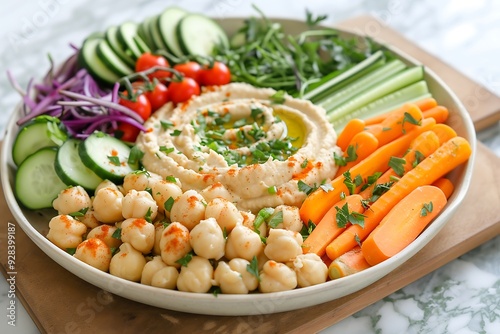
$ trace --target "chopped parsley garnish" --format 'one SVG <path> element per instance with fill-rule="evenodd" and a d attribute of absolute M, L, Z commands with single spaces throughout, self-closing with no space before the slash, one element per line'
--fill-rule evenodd
<path fill-rule="evenodd" d="M 174 131 L 169 134 L 172 136 L 179 136 L 182 132 L 182 130 L 176 129 Z"/>
<path fill-rule="evenodd" d="M 305 224 L 303 224 L 300 234 L 302 235 L 303 240 L 305 240 L 312 232 L 315 229 L 316 225 L 310 220 L 309 220 L 307 225 Z"/>
<path fill-rule="evenodd" d="M 76 252 L 76 248 L 66 248 L 66 252 L 71 255 L 74 255 Z"/>
<path fill-rule="evenodd" d="M 169 212 L 170 212 L 175 201 L 173 197 L 169 197 L 164 203 L 164 209 Z"/>
<path fill-rule="evenodd" d="M 362 184 L 363 184 L 363 180 L 361 176 L 361 175 L 358 174 L 353 180 L 352 178 L 349 170 L 343 173 L 344 179 L 343 183 L 344 183 L 349 191 L 350 195 L 354 194 L 356 188 Z"/>
<path fill-rule="evenodd" d="M 319 15 L 316 17 L 308 10 L 306 8 L 306 22 L 308 26 L 312 27 L 327 19 L 329 17 L 326 15 Z"/>
<path fill-rule="evenodd" d="M 301 165 L 301 168 L 306 168 L 308 165 L 308 160 L 307 158 L 301 163 L 300 167 Z"/>
<path fill-rule="evenodd" d="M 425 158 L 424 154 L 417 150 L 414 154 L 415 154 L 415 159 L 412 165 L 413 168 L 417 166 L 420 162 L 424 160 Z"/>
<path fill-rule="evenodd" d="M 372 196 L 369 198 L 370 202 L 374 202 L 382 195 L 390 189 L 394 182 L 392 181 L 391 181 L 384 183 L 376 184 L 372 192 Z"/>
<path fill-rule="evenodd" d="M 79 217 L 83 217 L 87 212 L 89 208 L 90 207 L 85 207 L 80 210 L 75 212 L 69 213 L 69 215 L 75 218 Z"/>
<path fill-rule="evenodd" d="M 279 90 L 274 94 L 270 96 L 270 99 L 273 103 L 278 104 L 283 104 L 285 101 L 286 91 L 282 90 Z"/>
<path fill-rule="evenodd" d="M 166 154 L 172 153 L 175 149 L 176 148 L 170 147 L 171 148 L 162 145 L 162 146 L 159 147 L 160 152 L 162 152 Z"/>
<path fill-rule="evenodd" d="M 420 216 L 423 217 L 427 216 L 427 214 L 432 212 L 433 210 L 433 205 L 432 201 L 428 203 L 424 203 L 422 208 L 420 212 Z"/>
<path fill-rule="evenodd" d="M 161 120 L 160 122 L 162 129 L 166 130 L 173 127 L 174 126 L 172 122 L 165 120 Z"/>
<path fill-rule="evenodd" d="M 412 115 L 405 111 L 402 123 L 403 131 L 403 133 L 405 133 L 404 124 L 407 122 L 411 124 L 418 125 L 420 126 L 421 124 L 421 120 L 416 120 Z"/>
<path fill-rule="evenodd" d="M 406 160 L 403 158 L 402 158 L 391 156 L 388 163 L 389 167 L 393 169 L 396 174 L 401 177 L 402 176 L 404 175 L 405 171 L 404 165 L 406 164 Z"/>
<path fill-rule="evenodd" d="M 152 223 L 152 212 L 151 207 L 149 207 L 145 215 L 145 220 L 150 223 Z"/>
<path fill-rule="evenodd" d="M 186 267 L 187 267 L 189 262 L 190 262 L 193 256 L 194 255 L 190 252 L 180 259 L 174 262 L 181 264 L 179 265 Z"/>
<path fill-rule="evenodd" d="M 355 161 L 358 157 L 357 153 L 358 145 L 355 146 L 349 145 L 346 150 L 346 154 L 345 156 L 334 153 L 334 159 L 335 163 L 339 166 L 344 166 L 349 162 Z"/>
<path fill-rule="evenodd" d="M 256 256 L 253 256 L 252 260 L 250 262 L 247 266 L 246 268 L 247 272 L 248 272 L 256 277 L 259 282 L 260 282 L 260 279 L 258 265 L 258 261 Z"/>
<path fill-rule="evenodd" d="M 170 175 L 168 176 L 164 179 L 168 182 L 172 183 L 176 183 L 177 181 L 177 180 L 174 176 Z"/>
<path fill-rule="evenodd" d="M 336 207 L 337 212 L 336 215 L 337 227 L 342 228 L 346 227 L 348 223 L 359 225 L 364 228 L 364 220 L 365 216 L 363 214 L 356 212 L 352 211 L 354 212 L 349 211 L 349 208 L 347 203 L 346 203 L 341 207 L 343 208 Z"/>
<path fill-rule="evenodd" d="M 361 187 L 361 191 L 362 191 L 374 184 L 379 179 L 382 174 L 381 172 L 375 172 L 375 173 L 367 177 L 367 182 Z"/>
<path fill-rule="evenodd" d="M 361 239 L 360 239 L 358 234 L 355 234 L 355 238 L 354 236 L 355 242 L 359 245 L 357 246 L 361 246 Z"/>
<path fill-rule="evenodd" d="M 128 159 L 128 164 L 131 165 L 136 165 L 144 155 L 144 152 L 134 145 L 131 149 L 130 152 Z"/>
<path fill-rule="evenodd" d="M 269 207 L 265 207 L 260 210 L 256 216 L 253 225 L 255 230 L 258 230 L 262 224 L 268 220 L 274 212 L 274 209 Z"/>
<path fill-rule="evenodd" d="M 267 192 L 268 190 L 268 194 L 273 195 L 277 193 L 277 187 L 275 186 L 270 186 L 269 188 L 268 186 Z"/>
<path fill-rule="evenodd" d="M 273 213 L 268 222 L 268 226 L 271 228 L 276 228 L 279 224 L 283 223 L 283 211 L 276 211 L 278 212 Z"/>
<path fill-rule="evenodd" d="M 120 166 L 121 165 L 120 160 L 118 156 L 108 156 L 108 160 L 114 165 L 116 166 Z"/>
<path fill-rule="evenodd" d="M 299 191 L 304 192 L 307 196 L 315 190 L 315 188 L 308 185 L 306 183 L 301 180 L 299 180 L 297 186 L 298 184 L 298 187 Z"/>
<path fill-rule="evenodd" d="M 112 238 L 120 240 L 121 238 L 121 228 L 117 228 L 114 232 L 113 231 Z"/>

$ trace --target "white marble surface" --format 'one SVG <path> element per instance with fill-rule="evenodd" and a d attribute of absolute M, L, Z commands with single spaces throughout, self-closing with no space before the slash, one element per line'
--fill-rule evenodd
<path fill-rule="evenodd" d="M 64 60 L 71 52 L 68 43 L 79 44 L 88 33 L 128 19 L 139 20 L 174 3 L 193 11 L 198 11 L 219 17 L 242 16 L 254 13 L 249 1 L 235 0 L 208 1 L 124 0 L 118 2 L 109 0 L 24 0 L 20 2 L 0 0 L 0 93 L 0 130 L 2 134 L 8 118 L 19 98 L 6 81 L 5 70 L 10 69 L 23 86 L 33 77 L 41 77 L 49 65 L 45 57 L 49 52 L 57 62 Z M 374 304 L 325 330 L 325 333 L 343 332 L 356 333 L 500 333 L 500 237 L 496 236 L 493 240 Z M 360 0 L 272 1 L 253 0 L 270 17 L 304 18 L 305 7 L 317 14 L 328 14 L 328 21 L 332 23 L 357 15 L 369 13 L 376 16 L 429 51 L 439 56 L 496 93 L 500 95 L 500 67 L 497 60 L 500 55 L 500 0 L 458 0 L 413 2 L 409 0 L 379 1 Z M 4 279 L 0 279 L 0 303 L 1 307 L 0 333 L 38 333 L 37 329 L 25 311 L 17 303 L 16 316 L 16 327 L 8 326 L 8 286 Z M 500 123 L 479 134 L 479 138 L 500 156 Z"/>

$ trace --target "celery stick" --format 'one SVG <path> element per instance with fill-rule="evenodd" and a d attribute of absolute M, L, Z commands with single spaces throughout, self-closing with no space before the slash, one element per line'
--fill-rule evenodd
<path fill-rule="evenodd" d="M 318 102 L 318 104 L 326 110 L 331 110 L 346 102 L 356 96 L 382 82 L 393 75 L 405 69 L 406 65 L 399 59 L 395 59 L 376 69 L 359 79 L 351 83 L 345 87 L 337 91 L 332 95 Z"/>
<path fill-rule="evenodd" d="M 302 98 L 310 100 L 314 103 L 326 96 L 330 95 L 332 90 L 343 86 L 355 80 L 360 76 L 372 70 L 377 67 L 382 66 L 385 61 L 384 55 L 382 51 L 377 51 L 369 57 L 347 70 L 336 76 L 332 79 L 303 95 Z"/>
<path fill-rule="evenodd" d="M 431 97 L 426 82 L 422 80 L 413 84 L 386 95 L 368 104 L 341 117 L 329 117 L 335 115 L 329 115 L 328 119 L 334 126 L 336 130 L 343 128 L 348 121 L 353 118 L 359 118 L 363 119 L 375 116 L 395 109 L 406 103 L 414 102 L 427 97 Z"/>
<path fill-rule="evenodd" d="M 336 108 L 326 111 L 330 120 L 334 120 L 343 117 L 360 108 L 386 95 L 396 91 L 411 84 L 423 79 L 424 71 L 422 66 L 416 66 L 405 70 L 393 76 L 384 82 L 360 94 Z"/>

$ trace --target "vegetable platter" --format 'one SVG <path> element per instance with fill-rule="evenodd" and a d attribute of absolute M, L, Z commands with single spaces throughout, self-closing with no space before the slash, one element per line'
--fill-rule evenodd
<path fill-rule="evenodd" d="M 466 162 L 454 169 L 447 177 L 453 183 L 454 189 L 443 209 L 415 240 L 399 252 L 380 262 L 354 274 L 311 286 L 276 292 L 242 294 L 206 293 L 197 293 L 158 288 L 118 277 L 88 265 L 76 258 L 47 239 L 49 229 L 48 222 L 55 216 L 54 209 L 29 210 L 16 199 L 15 185 L 16 177 L 16 164 L 12 155 L 14 145 L 19 129 L 17 122 L 23 115 L 22 106 L 18 108 L 11 119 L 5 137 L 1 160 L 2 184 L 9 207 L 26 234 L 51 258 L 69 271 L 94 285 L 121 296 L 150 305 L 183 312 L 216 315 L 249 315 L 274 313 L 297 309 L 318 304 L 339 298 L 362 289 L 390 273 L 414 255 L 432 239 L 451 218 L 463 199 L 469 186 L 475 154 L 475 135 L 472 123 L 467 112 L 451 90 L 431 71 L 426 68 L 421 75 L 427 86 L 428 91 L 440 104 L 448 108 L 449 114 L 446 122 L 456 133 L 470 144 L 472 151 Z M 229 18 L 216 21 L 228 36 L 234 36 L 244 23 L 244 18 Z M 295 35 L 309 28 L 306 23 L 292 20 L 271 19 L 276 23 L 281 25 L 286 32 Z M 394 48 L 387 46 L 391 53 L 406 66 L 420 69 L 422 65 Z M 362 37 L 340 31 L 342 38 L 357 40 L 361 44 L 365 42 Z M 338 128 L 338 133 L 344 128 Z M 346 117 L 345 124 L 349 121 Z"/>

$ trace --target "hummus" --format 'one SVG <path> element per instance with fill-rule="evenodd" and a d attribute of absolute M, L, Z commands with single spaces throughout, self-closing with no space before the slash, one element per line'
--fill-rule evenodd
<path fill-rule="evenodd" d="M 255 212 L 266 206 L 274 207 L 281 204 L 300 206 L 306 195 L 304 188 L 317 186 L 330 180 L 337 170 L 334 160 L 334 152 L 341 155 L 341 151 L 336 145 L 337 136 L 331 124 L 327 121 L 324 110 L 305 100 L 295 99 L 287 95 L 280 97 L 274 89 L 257 88 L 241 82 L 212 88 L 173 109 L 172 104 L 168 104 L 156 112 L 145 124 L 149 131 L 140 135 L 136 144 L 144 153 L 142 161 L 145 168 L 164 177 L 175 176 L 180 180 L 184 191 L 193 189 L 207 195 L 212 190 L 235 203 L 239 209 Z"/>

